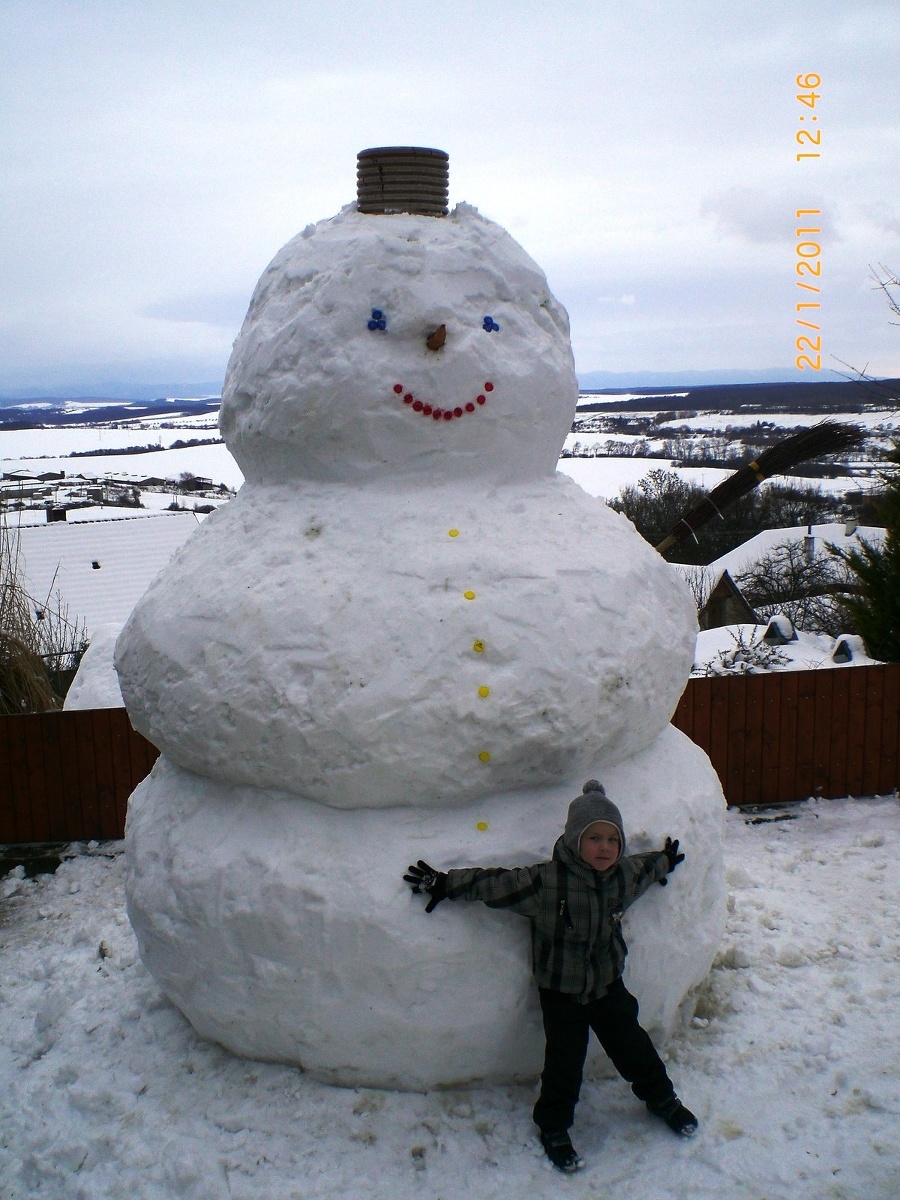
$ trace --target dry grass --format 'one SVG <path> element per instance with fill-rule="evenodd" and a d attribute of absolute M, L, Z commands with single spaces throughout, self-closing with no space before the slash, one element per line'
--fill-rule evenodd
<path fill-rule="evenodd" d="M 87 645 L 86 632 L 83 624 L 70 622 L 58 592 L 40 600 L 30 595 L 24 585 L 18 532 L 9 528 L 4 514 L 0 513 L 0 714 L 19 714 L 57 709 L 62 706 L 61 692 L 53 686 L 60 673 L 76 666 Z"/>

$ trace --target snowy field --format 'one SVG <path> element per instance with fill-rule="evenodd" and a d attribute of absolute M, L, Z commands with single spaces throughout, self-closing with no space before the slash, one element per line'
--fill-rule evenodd
<path fill-rule="evenodd" d="M 243 482 L 243 477 L 237 464 L 223 444 L 216 444 L 155 451 L 144 453 L 70 458 L 61 454 L 38 459 L 23 457 L 6 457 L 5 444 L 6 434 L 0 434 L 0 473 L 27 470 L 32 472 L 64 471 L 67 475 L 144 477 L 155 476 L 161 478 L 176 479 L 185 471 L 237 489 Z M 139 432 L 131 434 L 129 441 L 133 443 L 143 440 L 144 435 Z M 185 438 L 190 436 L 182 432 L 173 436 Z M 200 431 L 196 436 L 200 437 L 209 436 Z M 162 431 L 169 435 L 174 431 Z"/>
<path fill-rule="evenodd" d="M 625 485 L 635 485 L 653 470 L 670 470 L 689 483 L 710 491 L 733 472 L 727 470 L 709 467 L 673 467 L 669 460 L 631 457 L 611 458 L 566 458 L 559 461 L 558 470 L 574 479 L 589 494 L 609 500 L 617 496 Z M 831 479 L 807 478 L 795 473 L 791 476 L 773 476 L 771 483 L 801 487 L 813 486 L 828 494 L 842 495 L 848 491 L 867 490 L 875 486 L 872 480 L 842 476 Z"/>
<path fill-rule="evenodd" d="M 702 1121 L 697 1139 L 680 1141 L 646 1113 L 619 1079 L 586 1084 L 572 1138 L 589 1165 L 575 1177 L 561 1177 L 542 1159 L 530 1120 L 531 1087 L 481 1088 L 414 1094 L 328 1088 L 294 1069 L 239 1060 L 200 1039 L 160 994 L 138 959 L 123 905 L 124 858 L 116 845 L 70 859 L 54 875 L 28 880 L 10 876 L 0 884 L 0 1190 L 3 1199 L 158 1200 L 307 1200 L 374 1197 L 395 1200 L 488 1200 L 515 1196 L 683 1200 L 891 1200 L 900 1195 L 900 911 L 895 871 L 900 851 L 900 806 L 896 799 L 809 802 L 792 809 L 789 821 L 728 813 L 726 849 L 730 898 L 726 936 L 693 1022 L 667 1049 L 678 1091 Z M 410 920 L 430 920 L 439 930 L 443 909 L 429 917 L 410 908 Z"/>
<path fill-rule="evenodd" d="M 217 414 L 210 414 L 204 425 L 201 417 L 191 418 L 193 424 L 185 425 L 184 418 L 177 428 L 162 428 L 157 424 L 143 423 L 126 427 L 112 427 L 100 424 L 79 427 L 61 426 L 38 429 L 0 430 L 0 461 L 21 461 L 24 467 L 27 459 L 31 471 L 41 471 L 45 465 L 44 460 L 102 449 L 104 457 L 116 450 L 136 446 L 156 446 L 165 451 L 173 442 L 218 437 Z M 77 473 L 80 459 L 73 458 L 66 473 Z M 144 458 L 142 454 L 129 456 L 139 463 Z M 176 420 L 169 418 L 167 424 L 174 425 Z"/>
<path fill-rule="evenodd" d="M 153 475 L 164 478 L 175 478 L 186 471 L 238 489 L 244 481 L 237 464 L 223 444 L 147 452 L 139 455 L 108 455 L 76 458 L 52 457 L 39 459 L 3 457 L 5 452 L 0 441 L 0 470 L 8 472 L 19 470 L 62 470 L 69 474 L 124 476 Z M 672 469 L 669 460 L 631 457 L 611 458 L 569 458 L 560 460 L 558 469 L 573 478 L 590 494 L 608 499 L 615 497 L 626 484 L 635 484 L 652 470 Z M 732 473 L 726 470 L 702 467 L 676 468 L 676 473 L 708 490 Z M 867 486 L 867 481 L 842 477 L 832 480 L 792 480 L 800 485 L 810 482 L 824 490 L 841 492 Z M 154 506 L 154 501 L 141 494 L 146 507 Z"/>
<path fill-rule="evenodd" d="M 770 423 L 787 431 L 793 431 L 814 425 L 825 419 L 856 424 L 861 426 L 871 433 L 895 436 L 900 426 L 900 411 L 890 407 L 871 409 L 865 412 L 792 413 L 778 412 L 717 413 L 709 411 L 700 413 L 693 417 L 674 417 L 655 426 L 655 430 L 673 432 L 684 429 L 705 432 L 727 432 L 732 429 L 746 428 L 759 422 Z"/>
<path fill-rule="evenodd" d="M 102 425 L 2 431 L 0 435 L 0 472 L 53 470 L 90 476 L 156 476 L 174 479 L 186 471 L 235 489 L 241 487 L 243 476 L 224 444 L 168 449 L 173 441 L 217 436 L 217 412 L 183 417 L 141 418 L 114 428 Z M 590 494 L 611 500 L 627 485 L 634 485 L 652 470 L 673 470 L 688 481 L 709 490 L 732 472 L 708 467 L 673 467 L 668 459 L 631 457 L 560 459 L 559 469 L 576 480 Z M 662 424 L 650 442 L 654 448 L 662 445 L 661 434 L 685 430 L 724 434 L 732 427 L 766 419 L 790 432 L 823 419 L 820 415 L 782 413 L 741 415 L 707 412 Z M 833 419 L 861 424 L 874 435 L 895 435 L 900 425 L 898 410 L 874 409 L 866 413 L 828 414 Z M 816 487 L 831 494 L 873 488 L 872 478 L 843 476 L 836 479 L 806 478 L 799 475 L 777 478 L 774 482 Z M 627 442 L 636 440 L 636 435 L 581 432 L 567 436 L 566 446 L 579 442 L 585 448 L 610 441 Z M 109 451 L 136 445 L 159 445 L 159 450 L 133 455 L 117 455 Z M 142 503 L 149 508 L 165 507 L 172 498 L 150 492 L 142 495 Z M 103 456 L 70 458 L 70 452 L 104 449 Z M 604 397 L 581 396 L 582 405 Z M 175 428 L 160 428 L 163 423 Z"/>
<path fill-rule="evenodd" d="M 31 470 L 62 470 L 68 474 L 82 474 L 90 476 L 152 476 L 175 479 L 183 472 L 189 472 L 235 489 L 243 484 L 243 476 L 237 464 L 223 444 L 148 452 L 138 455 L 107 455 L 95 457 L 31 459 L 4 459 L 0 448 L 0 471 Z M 576 480 L 589 494 L 609 499 L 615 497 L 626 484 L 635 484 L 653 470 L 672 470 L 690 482 L 709 490 L 732 472 L 726 470 L 704 467 L 672 468 L 670 460 L 632 457 L 568 458 L 559 460 L 558 469 Z M 799 487 L 810 484 L 830 493 L 864 489 L 872 486 L 872 481 L 856 478 L 814 479 L 792 476 L 790 481 L 785 477 L 774 477 L 774 482 L 792 482 Z M 141 495 L 145 507 L 156 507 L 152 493 Z M 172 496 L 166 495 L 165 502 L 169 503 Z"/>

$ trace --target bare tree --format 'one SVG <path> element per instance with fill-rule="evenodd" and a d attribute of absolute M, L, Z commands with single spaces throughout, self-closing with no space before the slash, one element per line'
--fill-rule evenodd
<path fill-rule="evenodd" d="M 883 291 L 890 309 L 896 316 L 900 317 L 900 278 L 897 273 L 880 263 L 877 269 L 871 268 L 872 277 L 878 287 Z M 900 324 L 900 322 L 891 322 L 895 324 Z"/>
<path fill-rule="evenodd" d="M 747 600 L 762 619 L 767 620 L 777 612 L 785 613 L 796 628 L 809 632 L 822 632 L 832 636 L 857 631 L 846 600 L 859 591 L 859 586 L 845 563 L 836 555 L 829 553 L 811 553 L 803 541 L 792 540 L 781 543 L 735 577 L 735 581 Z"/>
<path fill-rule="evenodd" d="M 673 546 L 666 556 L 673 562 L 704 564 L 711 562 L 764 529 L 843 520 L 854 513 L 837 497 L 809 486 L 767 484 L 736 499 L 717 518 L 700 528 L 695 535 Z M 628 517 L 646 540 L 656 547 L 679 520 L 706 497 L 705 491 L 671 470 L 658 468 L 651 471 L 636 484 L 623 487 L 618 497 L 609 501 L 610 507 Z"/>
<path fill-rule="evenodd" d="M 682 573 L 693 598 L 698 614 L 709 600 L 716 582 L 715 574 L 709 567 L 696 565 L 686 566 Z"/>

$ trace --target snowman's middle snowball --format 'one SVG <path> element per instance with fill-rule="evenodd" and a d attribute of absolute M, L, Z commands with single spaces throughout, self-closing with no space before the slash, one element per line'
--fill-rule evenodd
<path fill-rule="evenodd" d="M 678 576 L 619 515 L 561 475 L 528 485 L 482 489 L 470 483 L 419 488 L 301 484 L 277 487 L 246 484 L 237 498 L 207 520 L 137 606 L 119 641 L 117 660 L 125 699 L 135 726 L 178 765 L 212 779 L 280 789 L 336 807 L 443 806 L 572 777 L 602 761 L 617 761 L 649 745 L 670 719 L 692 663 L 695 619 L 690 595 Z"/>

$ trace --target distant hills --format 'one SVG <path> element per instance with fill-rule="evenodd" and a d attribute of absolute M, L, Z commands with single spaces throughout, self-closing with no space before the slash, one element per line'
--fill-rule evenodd
<path fill-rule="evenodd" d="M 155 417 L 172 418 L 184 416 L 197 416 L 218 411 L 221 397 L 217 394 L 192 398 L 160 398 L 152 400 L 108 399 L 98 397 L 76 398 L 53 397 L 24 400 L 0 400 L 0 430 L 56 426 L 109 424 Z"/>
<path fill-rule="evenodd" d="M 809 376 L 790 368 L 770 368 L 761 370 L 736 370 L 645 371 L 625 372 L 599 371 L 577 372 L 580 386 L 587 390 L 599 390 L 618 389 L 633 390 L 645 387 L 657 388 L 676 387 L 681 388 L 714 385 L 735 385 L 759 383 L 807 382 Z M 847 377 L 837 372 L 825 370 L 815 374 L 816 380 L 826 382 L 839 381 Z"/>
<path fill-rule="evenodd" d="M 583 388 L 579 413 L 614 408 L 618 410 L 659 411 L 692 409 L 722 411 L 848 412 L 862 411 L 873 406 L 900 408 L 900 379 L 805 382 L 714 383 L 685 386 L 668 381 L 661 385 L 638 385 L 632 382 L 618 387 Z M 151 418 L 197 416 L 217 411 L 221 401 L 218 391 L 186 398 L 168 397 L 151 398 L 65 397 L 0 398 L 0 430 L 54 426 L 107 424 Z"/>
<path fill-rule="evenodd" d="M 664 387 L 636 386 L 584 390 L 582 394 L 596 394 L 596 403 L 580 401 L 579 412 L 600 411 L 606 408 L 646 410 L 693 409 L 731 411 L 736 409 L 797 412 L 822 410 L 823 414 L 832 411 L 850 412 L 875 406 L 900 407 L 900 379 L 828 382 L 766 382 L 743 384 L 711 384 L 687 387 L 670 384 Z"/>

